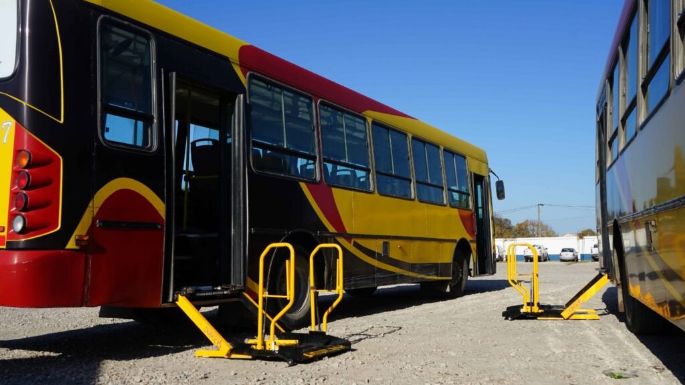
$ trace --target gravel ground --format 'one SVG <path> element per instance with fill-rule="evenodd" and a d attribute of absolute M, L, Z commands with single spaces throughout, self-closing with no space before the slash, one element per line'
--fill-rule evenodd
<path fill-rule="evenodd" d="M 506 283 L 506 266 L 499 263 L 497 276 L 469 280 L 465 297 L 448 301 L 438 301 L 422 296 L 415 284 L 381 289 L 372 297 L 365 299 L 346 297 L 333 317 L 329 332 L 352 340 L 354 351 L 309 364 L 289 367 L 286 363 L 194 358 L 194 351 L 209 345 L 197 330 L 181 325 L 153 327 L 126 321 L 97 318 L 98 309 L 0 309 L 0 384 L 369 384 L 630 384 L 676 384 L 685 379 L 685 333 L 677 332 L 665 336 L 637 337 L 628 332 L 615 315 L 615 288 L 607 287 L 585 307 L 600 309 L 600 321 L 505 321 L 500 314 L 507 306 L 517 304 L 521 299 Z M 549 262 L 541 264 L 542 303 L 562 304 L 596 273 L 596 263 L 570 263 Z M 634 377 L 620 380 L 611 378 L 606 373 L 618 373 Z M 206 313 L 211 317 L 217 312 L 211 310 Z"/>

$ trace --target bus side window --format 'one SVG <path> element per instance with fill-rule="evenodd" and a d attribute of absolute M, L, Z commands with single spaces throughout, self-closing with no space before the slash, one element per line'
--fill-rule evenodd
<path fill-rule="evenodd" d="M 153 128 L 154 120 L 153 97 L 153 74 L 151 37 L 143 32 L 106 20 L 101 23 L 100 40 L 100 51 L 101 65 L 100 69 L 102 118 L 102 138 L 110 144 L 149 150 L 153 150 Z"/>
<path fill-rule="evenodd" d="M 416 182 L 417 196 L 420 201 L 437 204 L 444 204 L 444 190 L 439 148 L 432 144 L 427 143 L 413 137 L 412 142 L 412 147 L 414 164 L 414 168 L 416 176 Z"/>
<path fill-rule="evenodd" d="M 409 164 L 409 155 L 407 135 L 398 131 L 373 123 L 373 141 L 377 190 L 380 194 L 412 199 L 411 178 Z"/>
<path fill-rule="evenodd" d="M 252 162 L 255 170 L 312 180 L 316 178 L 316 170 L 315 165 L 316 157 L 312 99 L 306 96 L 251 76 L 249 83 L 250 118 L 252 133 Z"/>
<path fill-rule="evenodd" d="M 322 138 L 325 176 L 328 183 L 332 185 L 370 191 L 371 187 L 369 177 L 370 173 L 367 130 L 365 119 L 337 109 L 321 103 L 319 109 Z"/>
<path fill-rule="evenodd" d="M 470 208 L 469 199 L 469 183 L 468 172 L 466 166 L 466 161 L 465 157 L 453 153 L 449 151 L 444 151 L 444 157 L 445 173 L 447 178 L 448 196 L 449 205 L 453 207 L 469 209 Z"/>

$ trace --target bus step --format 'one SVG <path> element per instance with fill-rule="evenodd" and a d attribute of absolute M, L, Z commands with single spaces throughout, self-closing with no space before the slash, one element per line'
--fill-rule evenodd
<path fill-rule="evenodd" d="M 181 288 L 177 294 L 182 295 L 187 298 L 193 300 L 197 300 L 206 299 L 214 297 L 224 297 L 238 294 L 239 290 L 218 286 L 219 287 L 205 286 L 189 286 Z"/>
<path fill-rule="evenodd" d="M 605 272 L 601 272 L 589 282 L 564 305 L 543 305 L 539 303 L 538 277 L 538 260 L 537 249 L 529 243 L 516 243 L 508 245 L 507 256 L 507 273 L 509 284 L 523 297 L 523 304 L 508 307 L 502 314 L 504 318 L 512 320 L 517 319 L 562 320 L 598 320 L 599 316 L 594 309 L 583 309 L 579 307 L 600 291 L 608 282 L 608 277 Z M 524 246 L 529 248 L 533 255 L 533 270 L 530 276 L 530 287 L 524 286 L 516 270 L 515 250 L 517 246 Z"/>

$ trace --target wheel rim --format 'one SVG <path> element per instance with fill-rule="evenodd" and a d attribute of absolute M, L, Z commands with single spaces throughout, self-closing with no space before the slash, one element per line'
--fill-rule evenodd
<path fill-rule="evenodd" d="M 459 290 L 460 287 L 464 278 L 463 276 L 464 274 L 463 262 L 460 261 L 452 264 L 452 280 L 450 283 L 450 291 Z"/>

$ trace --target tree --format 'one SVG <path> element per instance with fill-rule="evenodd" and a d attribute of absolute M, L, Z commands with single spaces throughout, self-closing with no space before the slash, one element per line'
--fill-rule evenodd
<path fill-rule="evenodd" d="M 526 220 L 519 223 L 514 226 L 513 233 L 514 237 L 538 237 L 538 227 L 540 232 L 539 236 L 544 237 L 551 237 L 557 235 L 555 231 L 548 225 L 540 221 L 532 220 Z"/>
<path fill-rule="evenodd" d="M 595 236 L 598 234 L 593 229 L 587 228 L 586 229 L 580 230 L 577 234 L 578 237 L 581 238 L 587 236 Z"/>
<path fill-rule="evenodd" d="M 502 217 L 496 214 L 494 216 L 494 228 L 495 238 L 514 238 L 514 227 L 510 219 Z"/>

